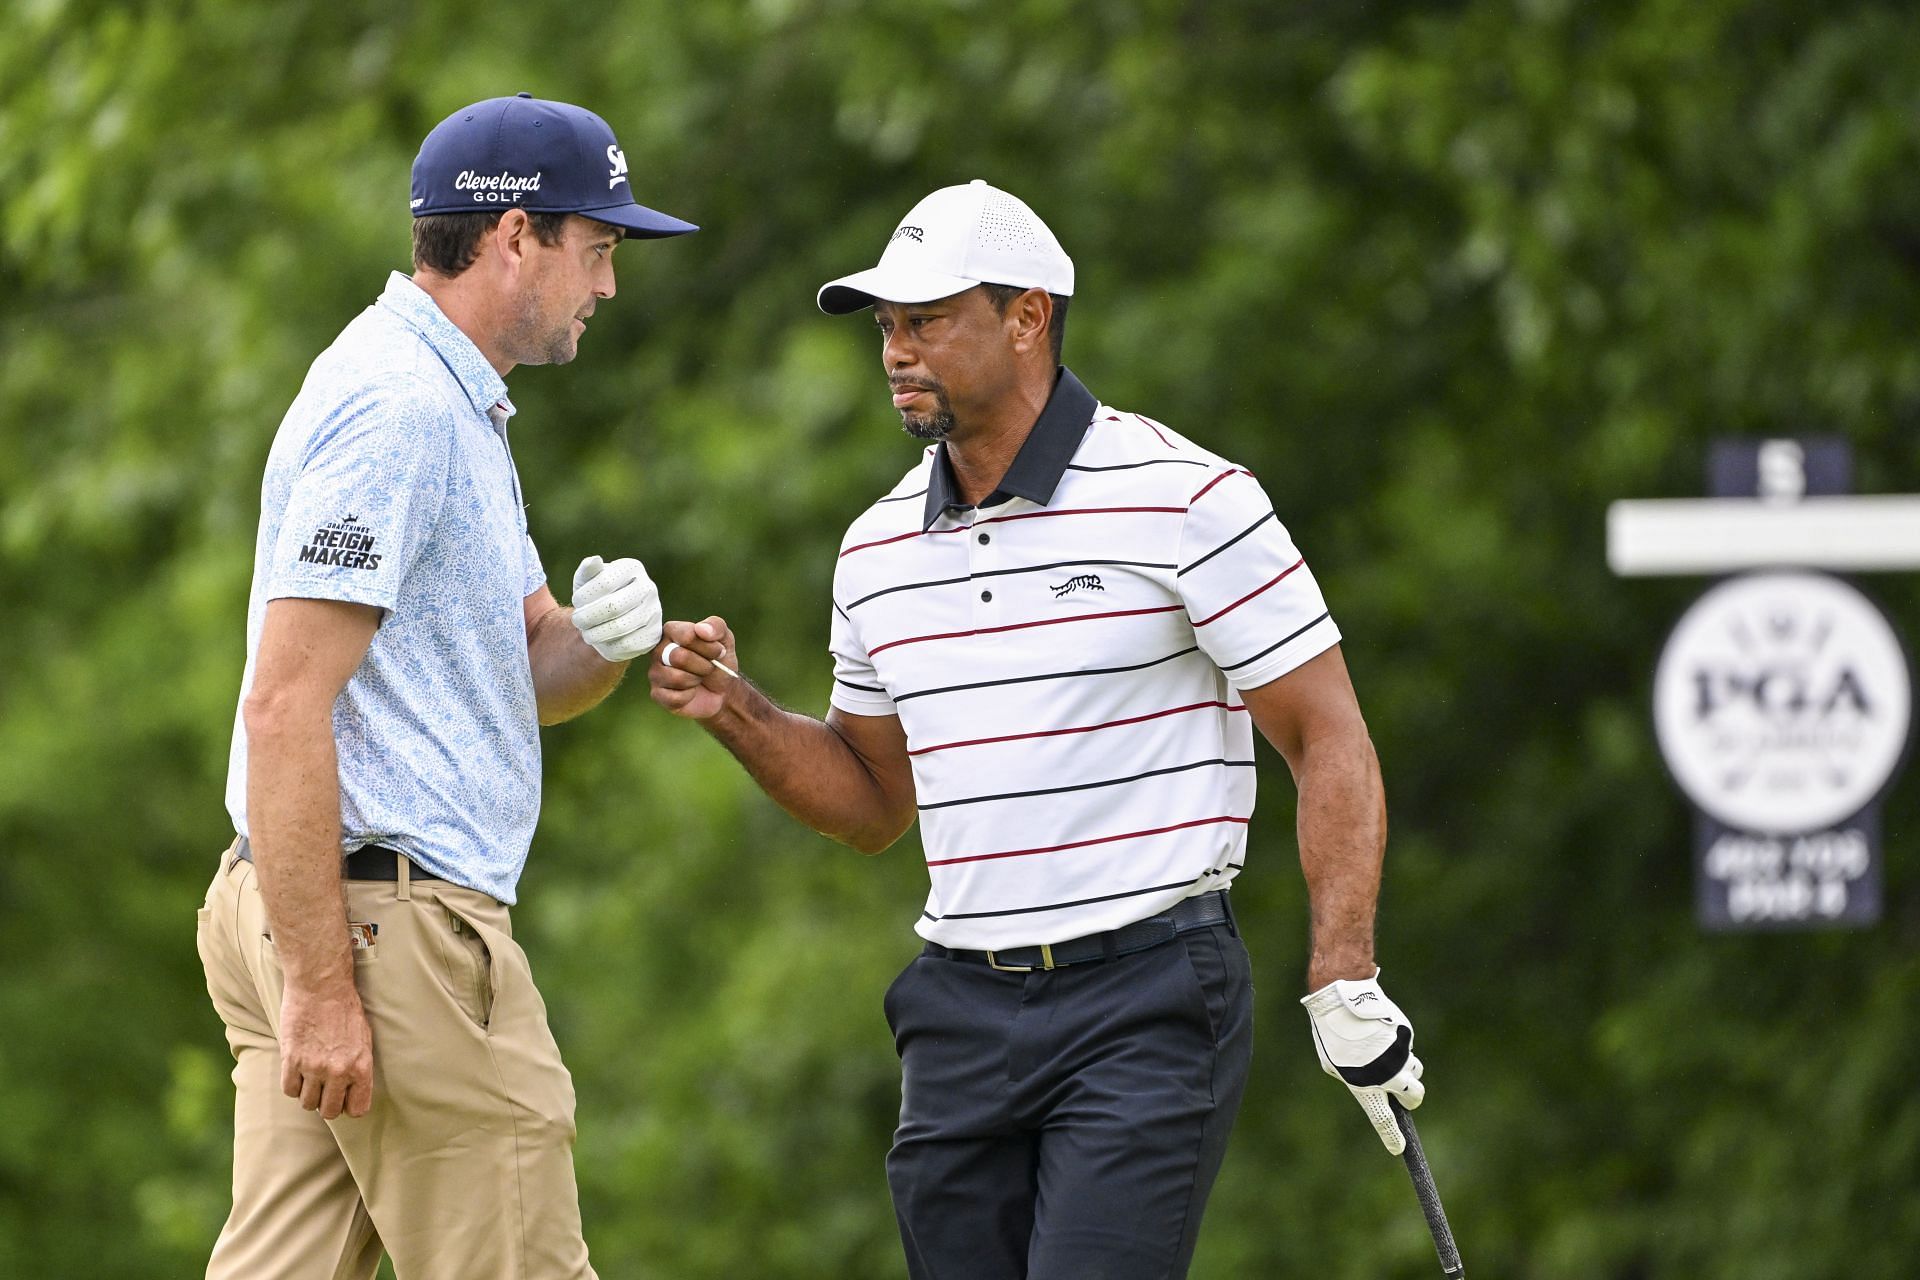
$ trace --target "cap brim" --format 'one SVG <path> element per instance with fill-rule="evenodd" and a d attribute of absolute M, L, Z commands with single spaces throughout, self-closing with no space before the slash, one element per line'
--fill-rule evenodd
<path fill-rule="evenodd" d="M 631 202 L 606 208 L 576 210 L 580 216 L 592 218 L 621 228 L 633 239 L 662 238 L 694 232 L 700 228 L 696 225 Z"/>
<path fill-rule="evenodd" d="M 817 292 L 817 304 L 824 313 L 836 315 L 847 314 L 869 307 L 877 300 L 899 303 L 920 303 L 946 298 L 975 287 L 980 281 L 941 273 L 881 265 L 828 283 Z"/>

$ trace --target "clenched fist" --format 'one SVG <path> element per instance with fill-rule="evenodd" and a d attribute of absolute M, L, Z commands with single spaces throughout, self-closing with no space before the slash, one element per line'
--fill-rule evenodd
<path fill-rule="evenodd" d="M 652 650 L 660 638 L 662 613 L 657 589 L 638 559 L 624 558 L 607 563 L 596 555 L 581 561 L 573 580 L 572 620 L 588 644 L 608 662 L 626 662 Z"/>

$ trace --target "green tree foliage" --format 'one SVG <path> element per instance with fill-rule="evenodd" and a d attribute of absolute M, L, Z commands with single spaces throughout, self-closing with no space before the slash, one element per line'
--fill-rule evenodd
<path fill-rule="evenodd" d="M 826 589 L 839 532 L 914 456 L 890 422 L 870 331 L 811 309 L 818 282 L 872 261 L 898 215 L 929 188 L 981 175 L 1023 194 L 1080 265 L 1067 359 L 1107 401 L 1162 417 L 1255 470 L 1324 579 L 1385 766 L 1395 826 L 1379 946 L 1389 988 L 1416 1018 L 1432 1091 L 1422 1130 L 1476 1272 L 1540 1280 L 1913 1275 L 1920 1109 L 1909 1090 L 1920 1021 L 1920 908 L 1912 779 L 1888 809 L 1888 919 L 1858 934 L 1702 937 L 1691 920 L 1686 815 L 1659 767 L 1645 712 L 1652 656 L 1694 586 L 1612 580 L 1602 564 L 1602 510 L 1613 497 L 1696 494 L 1710 434 L 1838 431 L 1855 444 L 1862 489 L 1912 490 L 1920 471 L 1920 28 L 1908 6 L 1828 0 L 1467 0 L 1444 4 L 1013 0 L 756 0 L 735 4 L 14 0 L 0 12 L 0 1110 L 0 1274 L 102 1279 L 194 1274 L 225 1210 L 230 1086 L 190 940 L 193 911 L 228 831 L 221 804 L 262 460 L 307 363 L 406 258 L 406 167 L 421 135 L 460 103 L 521 89 L 592 104 L 619 130 L 639 198 L 704 224 L 700 236 L 620 250 L 621 285 L 573 367 L 515 374 L 517 452 L 548 565 L 598 553 L 644 556 L 676 616 L 727 615 L 752 675 L 795 707 L 825 708 Z M 908 955 L 923 878 L 912 842 L 867 861 L 795 827 L 709 741 L 629 688 L 587 719 L 549 732 L 546 810 L 517 915 L 580 1091 L 582 1196 L 603 1276 L 888 1277 L 901 1271 L 881 1169 L 898 1090 L 878 997 Z M 1296 1008 L 1305 930 L 1284 766 L 1269 755 L 1241 900 L 1261 988 L 1257 1071 L 1200 1249 L 1198 1276 L 1421 1277 L 1433 1262 L 1404 1178 L 1312 1055 Z M 1920 623 L 1913 581 L 1870 583 L 1910 634 Z"/>

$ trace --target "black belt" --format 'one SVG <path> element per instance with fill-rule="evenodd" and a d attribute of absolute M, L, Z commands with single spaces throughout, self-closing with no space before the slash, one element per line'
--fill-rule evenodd
<path fill-rule="evenodd" d="M 367 845 L 343 856 L 342 879 L 370 881 L 398 881 L 398 861 L 405 860 L 410 866 L 410 879 L 437 880 L 442 878 L 428 871 L 399 851 L 379 845 Z M 252 863 L 253 857 L 249 841 L 241 836 L 235 843 L 235 854 L 240 859 Z"/>
<path fill-rule="evenodd" d="M 1234 925 L 1226 890 L 1218 890 L 1183 900 L 1167 911 L 1114 930 L 1059 942 L 994 951 L 953 949 L 929 942 L 923 953 L 933 957 L 986 965 L 1005 972 L 1031 972 L 1098 960 L 1108 960 L 1156 947 L 1184 933 L 1221 924 Z"/>

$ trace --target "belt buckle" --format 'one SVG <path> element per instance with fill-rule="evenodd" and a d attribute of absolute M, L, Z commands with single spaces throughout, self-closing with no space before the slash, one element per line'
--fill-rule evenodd
<path fill-rule="evenodd" d="M 986 950 L 987 962 L 992 969 L 1003 972 L 1016 973 L 1028 973 L 1036 970 L 1050 971 L 1056 968 L 1050 944 L 1039 944 L 1042 960 L 1041 965 L 1004 965 L 998 962 L 995 950 Z"/>

